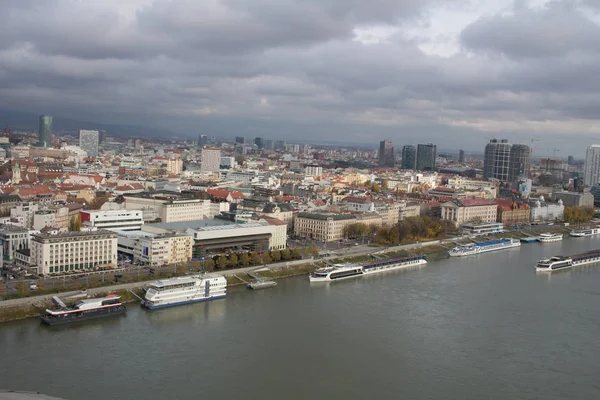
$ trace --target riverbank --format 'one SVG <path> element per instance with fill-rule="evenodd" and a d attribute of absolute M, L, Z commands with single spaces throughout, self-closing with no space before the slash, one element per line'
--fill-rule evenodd
<path fill-rule="evenodd" d="M 373 255 L 387 257 L 426 254 L 430 263 L 448 258 L 447 251 L 458 244 L 464 244 L 476 241 L 490 240 L 501 237 L 510 238 L 521 238 L 538 235 L 544 232 L 568 232 L 569 229 L 563 226 L 552 226 L 498 234 L 475 239 L 467 238 L 451 238 L 426 242 L 409 244 L 391 247 L 372 247 L 363 254 L 336 255 L 320 260 L 300 260 L 281 264 L 277 266 L 267 266 L 246 268 L 215 272 L 225 276 L 229 287 L 244 285 L 252 279 L 247 273 L 251 272 L 255 275 L 267 279 L 281 279 L 308 274 L 327 263 L 338 263 L 361 262 L 373 260 Z M 4 322 L 40 316 L 46 309 L 54 306 L 50 299 L 54 294 L 64 299 L 77 294 L 77 291 L 62 292 L 2 301 L 0 303 L 0 322 Z M 149 280 L 124 284 L 98 287 L 88 290 L 88 294 L 93 297 L 97 297 L 112 293 L 121 295 L 123 303 L 136 303 L 143 294 L 142 286 L 148 285 Z"/>

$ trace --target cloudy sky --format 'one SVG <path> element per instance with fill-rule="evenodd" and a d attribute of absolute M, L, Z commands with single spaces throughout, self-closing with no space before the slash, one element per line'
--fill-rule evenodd
<path fill-rule="evenodd" d="M 195 137 L 201 132 L 221 136 L 262 136 L 275 139 L 353 143 L 374 143 L 389 136 L 397 146 L 430 141 L 443 148 L 481 150 L 491 136 L 528 144 L 535 137 L 534 153 L 550 153 L 557 147 L 562 155 L 583 155 L 586 145 L 600 142 L 600 0 L 127 0 L 2 0 L 0 16 L 0 107 L 109 123 L 123 123 L 165 127 Z"/>

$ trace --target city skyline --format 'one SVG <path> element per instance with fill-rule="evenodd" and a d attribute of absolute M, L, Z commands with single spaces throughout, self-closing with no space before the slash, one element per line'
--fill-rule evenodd
<path fill-rule="evenodd" d="M 56 1 L 39 3 L 8 1 L 0 23 L 0 66 L 5 71 L 0 77 L 0 107 L 22 110 L 38 110 L 51 115 L 120 124 L 143 124 L 197 137 L 199 129 L 212 136 L 280 137 L 287 140 L 300 136 L 309 142 L 335 136 L 351 143 L 372 143 L 375 138 L 388 137 L 397 144 L 438 143 L 451 136 L 455 142 L 479 148 L 492 136 L 502 136 L 515 143 L 536 137 L 565 154 L 581 155 L 597 134 L 598 87 L 588 84 L 596 64 L 593 38 L 600 37 L 599 10 L 593 2 L 527 1 L 505 4 L 489 1 L 447 3 L 402 1 L 370 6 L 330 2 L 286 3 L 279 5 L 276 20 L 257 2 L 242 9 L 238 3 L 174 1 L 167 19 L 163 4 L 140 0 L 122 4 Z M 216 24 L 204 19 L 206 7 L 220 16 Z M 64 41 L 64 37 L 77 37 L 77 41 Z"/>

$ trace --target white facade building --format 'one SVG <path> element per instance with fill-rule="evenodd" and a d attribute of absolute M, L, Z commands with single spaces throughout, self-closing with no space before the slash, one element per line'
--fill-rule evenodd
<path fill-rule="evenodd" d="M 220 149 L 215 149 L 203 148 L 201 154 L 201 172 L 218 172 L 220 169 L 220 165 L 221 153 Z"/>
<path fill-rule="evenodd" d="M 99 131 L 95 130 L 79 130 L 79 147 L 85 151 L 89 157 L 97 157 L 99 152 Z"/>
<path fill-rule="evenodd" d="M 592 145 L 587 148 L 586 155 L 586 159 L 584 169 L 584 184 L 588 186 L 592 186 L 600 182 L 600 145 Z"/>
<path fill-rule="evenodd" d="M 74 232 L 51 234 L 36 233 L 31 236 L 30 249 L 30 259 L 33 268 L 37 268 L 37 274 L 51 274 L 87 270 L 98 268 L 114 268 L 117 263 L 117 234 L 109 231 L 95 231 L 93 232 Z"/>
<path fill-rule="evenodd" d="M 35 230 L 40 230 L 46 227 L 56 227 L 56 213 L 51 210 L 39 210 L 34 213 L 33 217 L 33 221 L 32 228 Z"/>
<path fill-rule="evenodd" d="M 10 210 L 10 218 L 11 222 L 23 227 L 27 228 L 31 228 L 33 224 L 33 220 L 35 212 L 38 211 L 39 207 L 37 203 L 31 202 L 25 202 L 18 205 Z"/>
<path fill-rule="evenodd" d="M 323 170 L 321 166 L 310 164 L 312 165 L 307 165 L 305 169 L 305 176 L 312 177 L 319 177 L 323 175 Z"/>
<path fill-rule="evenodd" d="M 120 231 L 118 239 L 118 252 L 133 258 L 133 260 L 143 262 L 153 266 L 157 266 L 185 262 L 190 261 L 192 256 L 192 250 L 194 242 L 190 235 L 174 233 L 156 234 L 148 232 L 138 231 Z"/>
<path fill-rule="evenodd" d="M 167 161 L 167 171 L 169 174 L 173 174 L 177 175 L 180 174 L 183 168 L 183 160 L 180 158 L 169 158 Z"/>
<path fill-rule="evenodd" d="M 530 204 L 530 213 L 532 222 L 539 221 L 547 221 L 562 220 L 564 217 L 564 205 L 561 199 L 556 203 L 548 203 L 544 201 L 544 197 L 542 196 L 534 202 Z"/>
<path fill-rule="evenodd" d="M 106 229 L 114 231 L 127 230 L 140 230 L 142 225 L 144 224 L 144 214 L 142 210 L 89 210 L 89 211 L 80 211 L 81 220 L 84 225 L 97 227 L 99 229 Z"/>
<path fill-rule="evenodd" d="M 158 216 L 163 223 L 174 222 L 189 221 L 210 218 L 214 211 L 210 200 L 194 199 L 185 199 L 160 196 L 149 196 L 145 197 L 139 196 L 129 196 L 125 195 L 125 209 L 128 210 L 154 209 Z"/>

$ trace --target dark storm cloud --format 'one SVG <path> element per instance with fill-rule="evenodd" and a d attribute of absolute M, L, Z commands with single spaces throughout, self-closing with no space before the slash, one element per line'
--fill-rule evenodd
<path fill-rule="evenodd" d="M 521 1 L 507 12 L 494 15 L 481 9 L 482 16 L 466 27 L 458 37 L 461 47 L 451 57 L 425 53 L 421 46 L 437 39 L 418 32 L 430 25 L 431 12 L 449 2 L 410 0 L 351 1 L 335 0 L 280 1 L 205 0 L 110 3 L 60 0 L 4 2 L 0 20 L 0 106 L 79 116 L 84 114 L 104 122 L 157 123 L 195 135 L 197 128 L 232 135 L 261 132 L 265 136 L 297 137 L 299 131 L 306 140 L 337 136 L 340 131 L 358 141 L 373 141 L 381 135 L 391 136 L 400 142 L 443 141 L 449 136 L 475 138 L 469 143 L 483 143 L 491 132 L 508 135 L 549 128 L 545 121 L 556 121 L 550 133 L 567 135 L 571 120 L 573 131 L 591 129 L 578 120 L 596 119 L 595 110 L 600 109 L 600 82 L 596 77 L 600 46 L 599 16 L 575 1 L 552 2 L 543 7 L 531 8 Z M 379 42 L 367 44 L 355 39 L 355 28 L 383 27 L 396 30 Z M 458 10 L 472 3 L 453 2 Z"/>

